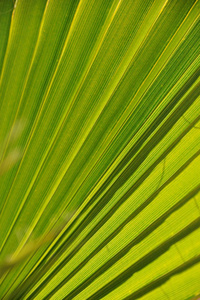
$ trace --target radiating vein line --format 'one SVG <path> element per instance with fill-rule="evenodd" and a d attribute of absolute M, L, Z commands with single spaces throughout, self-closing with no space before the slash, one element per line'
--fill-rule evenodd
<path fill-rule="evenodd" d="M 37 274 L 37 267 L 36 270 L 36 278 L 33 279 L 36 280 L 49 269 L 63 252 L 66 251 L 66 247 L 68 247 L 72 242 L 69 238 L 57 251 L 48 262 L 47 267 L 47 268 L 43 264 L 39 266 L 39 274 Z M 199 155 L 199 152 L 198 152 L 190 159 L 162 186 L 160 187 L 158 191 L 155 191 L 155 192 L 142 206 L 138 208 L 138 210 L 131 215 L 129 221 L 133 218 L 147 205 L 147 201 L 151 202 L 154 198 L 159 192 L 162 189 L 174 179 L 189 163 Z M 93 236 L 106 220 L 111 217 L 119 206 L 119 204 L 117 204 L 115 210 L 113 207 L 111 212 L 110 212 L 103 218 L 88 235 L 73 251 L 72 255 L 74 256 L 86 242 L 91 236 Z M 171 145 L 160 158 L 156 161 L 155 166 L 150 167 L 150 169 L 154 168 L 158 163 L 160 161 L 165 157 L 169 150 L 169 149 L 172 150 L 175 145 L 179 142 L 182 137 L 182 136 L 175 141 L 173 146 Z M 70 256 L 66 258 L 65 262 L 62 262 L 62 265 L 66 263 L 70 258 L 71 260 L 71 254 Z M 139 184 L 144 181 L 144 178 L 140 178 L 138 181 Z M 72 235 L 73 239 L 77 237 L 77 233 L 76 235 L 74 231 Z M 127 194 L 128 193 L 123 201 L 124 202 L 126 198 L 128 198 L 130 192 L 128 190 Z M 145 178 L 149 176 L 149 171 L 146 172 Z M 95 214 L 96 216 L 96 211 L 92 211 L 94 216 Z M 83 223 L 83 227 L 84 227 L 88 224 Z M 135 190 L 138 187 L 136 182 Z M 80 226 L 79 231 L 81 232 L 83 229 L 82 230 Z M 115 234 L 118 234 L 118 230 L 116 230 Z M 97 212 L 101 209 L 98 207 Z M 130 191 L 133 192 L 131 187 Z M 32 280 L 32 277 L 30 277 L 30 280 Z M 188 131 L 188 127 L 187 129 L 186 131 Z M 184 132 L 183 136 L 184 134 L 187 132 Z"/>
<path fill-rule="evenodd" d="M 160 256 L 167 251 L 168 251 L 171 246 L 172 245 L 185 237 L 195 230 L 199 228 L 200 224 L 200 218 L 198 218 L 192 222 L 192 223 L 182 230 L 170 238 L 159 245 L 159 246 L 152 250 L 133 264 L 111 281 L 100 289 L 94 294 L 87 299 L 97 299 L 101 298 L 114 289 L 118 286 L 122 284 L 132 276 L 136 272 L 142 269 Z M 99 276 L 107 270 L 106 266 L 105 269 L 100 272 L 100 270 L 93 274 L 88 278 L 81 284 L 71 292 L 63 299 L 70 300 L 78 294 L 88 286 Z M 200 188 L 198 185 L 198 190 L 195 192 L 198 192 Z M 198 260 L 199 262 L 200 257 L 199 255 Z M 32 297 L 28 299 L 33 299 Z"/>
<path fill-rule="evenodd" d="M 114 232 L 113 234 L 113 238 L 115 236 Z M 123 228 L 123 225 L 122 226 Z M 76 251 L 75 250 L 75 252 L 76 252 Z"/>
<path fill-rule="evenodd" d="M 124 160 L 125 155 L 124 153 L 121 159 L 121 156 L 120 156 L 120 160 L 118 159 L 119 157 L 117 156 L 116 160 L 117 158 L 120 164 L 120 162 L 123 158 Z M 105 153 L 106 152 L 104 152 L 97 162 L 98 163 L 100 163 L 101 159 Z M 110 176 L 112 176 L 114 170 L 119 167 L 112 168 L 113 171 L 112 171 Z M 95 166 L 91 169 L 90 173 L 94 170 Z M 144 139 L 144 140 L 148 138 L 148 137 L 147 135 Z M 99 185 L 98 191 L 101 187 Z M 89 204 L 84 205 L 86 206 Z M 135 146 L 134 144 L 133 148 Z M 81 183 L 84 184 L 84 183 L 85 182 Z M 119 154 L 121 155 L 121 153 Z M 125 163 L 124 165 L 126 165 Z M 105 179 L 104 181 L 106 181 Z M 119 173 L 120 175 L 120 172 Z M 89 177 L 89 174 L 88 175 Z M 108 180 L 108 177 L 107 178 Z"/>
<path fill-rule="evenodd" d="M 10 28 L 8 40 L 7 47 L 4 59 L 4 63 L 3 65 L 2 72 L 0 80 L 0 87 L 3 81 L 4 85 L 7 80 L 6 75 L 11 74 L 12 78 L 13 73 L 8 73 L 8 69 L 10 69 L 10 67 L 8 64 L 11 60 L 13 64 L 18 60 L 18 57 L 13 52 L 13 40 L 15 40 L 15 33 L 20 31 L 14 29 L 16 25 L 16 21 L 14 18 L 14 14 L 17 4 L 17 0 L 14 5 L 14 7 L 12 15 Z M 37 31 L 37 34 L 44 11 L 46 0 L 43 0 L 33 5 L 34 9 L 34 14 L 35 12 L 35 8 L 40 5 L 40 19 L 39 17 L 38 21 L 36 17 L 37 22 L 36 27 L 36 32 L 35 29 L 32 31 L 36 33 L 33 36 L 36 41 L 37 39 L 36 34 Z M 3 90 L 1 87 L 1 94 L 2 100 L 0 104 L 4 105 L 3 108 L 5 108 L 8 101 L 7 97 L 11 97 L 10 96 L 7 91 L 12 91 L 8 85 L 7 83 Z M 28 67 L 28 63 L 30 60 L 25 61 L 25 65 L 23 63 L 23 67 L 24 71 L 23 82 L 27 72 L 26 68 L 25 70 L 24 68 L 26 64 L 27 68 Z M 28 48 L 30 53 L 28 54 L 32 56 L 33 52 L 30 48 L 29 46 Z M 30 7 L 31 4 L 30 3 L 27 7 L 30 14 Z M 11 59 L 12 55 L 10 54 L 14 54 L 13 59 Z M 20 16 L 21 12 L 19 9 L 19 14 Z M 8 125 L 8 121 L 4 123 Z M 8 131 L 10 128 L 6 126 Z M 24 20 L 28 21 L 27 20 L 26 17 Z M 19 48 L 17 46 L 17 52 Z M 34 19 L 32 17 L 32 22 Z M 11 96 L 16 96 L 15 94 Z M 18 45 L 17 43 L 14 45 Z M 16 100 L 16 104 L 18 103 Z M 20 3 L 19 6 L 20 8 Z M 7 96 L 6 98 L 4 97 Z M 2 111 L 2 106 L 1 109 Z M 1 120 L 4 121 L 6 120 Z"/>
<path fill-rule="evenodd" d="M 126 225 L 130 222 L 146 207 L 151 203 L 160 192 L 162 190 L 177 176 L 200 154 L 200 151 L 196 154 L 186 163 L 166 182 L 157 190 L 139 207 L 121 224 L 91 253 L 80 263 L 71 273 L 67 275 L 63 281 L 54 289 L 50 295 L 52 295 L 57 291 L 74 276 L 104 247 L 121 232 Z M 139 243 L 151 233 L 164 223 L 167 218 L 181 207 L 191 199 L 191 193 L 189 193 L 189 196 L 187 195 L 167 211 L 150 225 L 141 233 L 136 237 L 127 245 L 112 258 L 108 262 L 104 264 L 102 268 L 105 270 L 111 266 L 129 252 L 135 245 Z M 86 243 L 98 230 L 106 221 L 102 220 L 95 226 L 95 231 L 91 230 L 91 231 L 72 251 L 52 272 L 41 284 L 34 292 L 34 296 L 41 291 L 58 272 L 69 262 Z M 195 189 L 194 194 L 196 194 L 200 189 L 200 185 Z M 56 256 L 55 260 L 59 258 Z M 114 212 L 116 211 L 114 208 Z M 96 231 L 96 227 L 98 228 Z"/>
<path fill-rule="evenodd" d="M 166 156 L 168 152 L 172 150 L 175 146 L 187 132 L 188 130 L 189 132 L 189 128 L 187 128 L 185 132 L 171 145 L 170 146 L 166 151 L 159 159 L 155 164 L 151 166 L 149 170 L 152 170 L 158 163 L 161 160 Z M 95 207 L 95 211 L 93 208 L 92 215 L 96 215 L 96 214 L 101 208 L 104 204 L 103 205 L 102 198 L 100 203 L 102 204 L 100 208 L 99 205 L 99 204 Z M 82 222 L 82 226 L 80 227 L 80 224 L 78 228 L 79 234 L 82 230 L 81 228 L 86 226 L 91 218 L 92 216 L 88 219 L 89 216 L 88 214 L 87 220 L 88 220 L 87 223 L 85 223 L 86 220 Z M 125 197 L 123 201 L 121 199 L 121 203 L 133 192 L 132 188 L 133 189 L 137 188 L 137 184 L 134 186 L 128 191 L 126 196 Z M 146 175 L 142 175 L 146 177 L 149 176 L 149 172 L 147 169 Z M 144 177 L 140 178 L 138 182 L 140 182 L 140 183 L 145 179 L 143 178 Z M 115 204 L 117 205 L 116 209 L 113 209 L 112 207 L 112 212 L 113 212 L 118 208 L 119 204 Z M 74 231 L 73 234 L 73 238 L 75 238 L 77 236 Z M 69 244 L 71 243 L 70 239 L 69 241 L 68 240 Z M 107 198 L 105 198 L 106 203 L 107 202 Z M 66 250 L 65 247 L 62 252 Z M 195 121 L 196 121 L 199 119 L 197 118 Z M 64 236 L 66 233 L 65 231 Z M 193 126 L 193 124 L 190 125 Z M 198 155 L 198 154 L 199 153 L 195 154 Z M 53 250 L 54 246 L 52 249 Z M 89 214 L 91 214 L 90 212 Z M 61 238 L 62 240 L 62 237 Z"/>
<path fill-rule="evenodd" d="M 31 72 L 34 61 L 34 60 L 36 56 L 42 33 L 42 29 L 44 22 L 44 21 L 49 0 L 47 0 L 43 14 L 40 24 L 39 30 L 38 33 L 37 41 L 36 41 L 34 49 L 30 63 L 23 86 L 23 87 L 16 111 L 12 126 L 7 139 L 6 144 L 4 148 L 4 152 L 3 156 L 4 156 L 7 150 L 12 132 L 12 130 L 14 126 L 17 119 L 19 110 L 21 105 L 26 88 Z M 15 181 L 15 178 L 10 188 L 11 189 Z M 19 173 L 16 173 L 16 177 L 17 175 Z M 6 200 L 5 202 L 4 206 L 6 204 Z M 24 152 L 23 155 L 24 157 Z"/>
<path fill-rule="evenodd" d="M 181 273 L 185 271 L 190 268 L 196 264 L 200 262 L 200 255 L 197 256 L 192 258 L 176 268 L 156 279 L 145 286 L 139 289 L 135 292 L 128 296 L 123 299 L 124 300 L 130 300 L 137 299 L 148 293 L 167 282 L 171 277 Z M 89 297 L 88 300 L 90 299 Z"/>
<path fill-rule="evenodd" d="M 134 100 L 140 92 L 142 88 L 145 84 L 148 79 L 151 75 L 156 67 L 157 66 L 172 42 L 190 15 L 191 11 L 193 10 L 196 5 L 197 2 L 195 2 L 175 32 L 172 36 L 157 60 L 138 89 L 132 100 L 125 110 L 124 115 L 126 115 L 128 110 L 130 110 L 131 107 Z M 177 50 L 181 45 L 184 41 L 182 39 L 176 46 L 161 67 L 159 71 L 148 86 L 145 91 L 140 97 L 140 101 L 138 102 L 137 103 L 137 107 L 141 101 L 142 101 L 143 97 L 148 91 L 150 89 L 157 79 L 159 75 L 164 69 Z M 189 27 L 184 35 L 184 39 L 185 39 L 192 29 L 193 26 L 199 18 L 198 14 L 197 16 L 193 21 L 190 27 Z M 149 30 L 147 35 L 140 47 L 139 46 L 138 51 L 140 49 L 151 32 L 156 23 L 157 19 L 156 19 Z M 138 52 L 136 52 L 131 61 L 128 68 L 130 68 L 131 64 L 132 64 L 137 53 Z M 120 121 L 120 119 L 119 119 L 114 128 L 118 126 L 118 124 Z M 165 4 L 162 9 L 162 11 L 167 3 L 167 1 L 166 0 Z M 133 111 L 133 110 L 129 113 L 129 117 L 130 117 Z M 124 117 L 122 115 L 121 119 Z M 134 106 L 134 110 L 136 109 Z"/>
<path fill-rule="evenodd" d="M 120 173 L 121 167 L 128 165 L 134 156 L 137 152 L 142 146 L 144 142 L 148 139 L 151 134 L 157 127 L 161 122 L 166 115 L 170 112 L 184 94 L 189 87 L 195 82 L 198 77 L 200 73 L 199 68 L 190 78 L 184 86 L 177 93 L 173 98 L 168 106 L 164 108 L 164 109 L 157 117 L 143 134 L 132 147 L 126 155 L 120 162 L 113 171 L 108 178 L 102 185 L 90 200 L 84 208 L 82 212 L 83 213 L 88 210 L 89 207 L 93 204 L 94 200 L 102 194 L 106 190 L 110 183 L 113 178 L 119 173 L 121 177 L 118 177 L 122 179 L 125 173 Z M 178 119 L 180 115 L 180 111 L 184 108 L 184 110 L 188 110 L 182 103 L 180 109 L 178 107 L 174 113 L 173 111 L 173 116 Z M 150 146 L 150 149 L 152 149 L 152 139 L 145 145 L 145 149 L 148 149 L 147 153 L 151 152 L 148 147 Z M 137 160 L 135 157 L 132 163 L 134 170 L 136 170 L 135 161 Z M 162 130 L 166 128 L 168 121 L 168 119 L 164 124 L 160 130 Z M 160 131 L 155 135 L 158 135 L 160 141 Z M 156 139 L 155 144 L 157 139 L 153 135 L 153 140 Z M 198 117 L 194 123 L 194 124 L 198 121 Z M 147 150 L 142 150 L 144 154 Z M 114 184 L 115 185 L 119 184 L 116 181 Z M 75 219 L 74 222 L 77 222 L 78 218 Z M 186 99 L 185 104 L 189 103 Z M 170 123 L 170 128 L 172 125 Z M 118 180 L 120 183 L 120 179 Z M 198 91 L 198 86 L 197 89 Z M 177 111 L 177 116 L 176 114 Z M 187 127 L 190 128 L 192 127 Z"/>
<path fill-rule="evenodd" d="M 61 126 L 58 126 L 55 134 L 46 152 L 44 159 L 41 160 L 38 168 L 38 172 L 36 172 L 32 182 L 32 184 L 30 184 L 26 194 L 24 198 L 26 199 L 28 194 L 30 191 L 37 177 L 37 175 L 41 168 L 46 158 L 46 154 L 47 156 L 50 150 L 51 152 L 51 149 L 59 132 L 61 129 L 66 118 L 65 114 L 64 116 L 64 118 L 61 123 L 60 121 Z M 8 233 L 7 239 L 11 232 L 14 225 L 25 202 L 24 201 L 26 200 L 22 201 L 21 207 L 18 211 L 18 213 L 15 217 L 15 221 L 14 219 L 13 224 L 10 228 L 9 235 Z M 35 226 L 34 224 L 34 227 L 31 229 L 30 234 L 28 231 L 27 235 L 22 242 L 22 247 L 31 233 Z M 36 123 L 33 127 L 32 133 L 30 135 L 30 140 L 34 133 L 34 129 L 37 125 Z M 49 200 L 44 205 L 43 211 L 42 209 L 41 211 L 43 212 L 46 206 L 49 202 Z M 25 150 L 23 156 L 24 157 L 26 153 L 26 149 L 28 149 L 28 144 Z M 36 225 L 37 223 L 40 217 L 41 216 L 38 216 L 36 221 Z M 99 50 L 99 47 L 95 55 L 95 58 Z M 22 159 L 20 164 L 21 165 L 23 161 L 23 157 Z M 101 42 L 102 43 L 105 36 L 104 36 Z M 20 166 L 19 167 L 18 171 L 19 173 Z M 48 91 L 46 96 L 47 98 L 48 93 Z M 4 245 L 6 241 L 5 239 L 4 243 Z M 116 14 L 117 9 L 116 11 L 114 13 Z M 54 76 L 56 72 L 57 71 L 55 71 Z M 9 193 L 8 196 L 6 197 L 9 197 Z M 82 79 L 85 80 L 85 78 Z M 83 83 L 82 81 L 81 85 Z M 119 7 L 116 8 L 118 9 Z M 53 83 L 53 78 L 52 81 Z M 50 86 L 49 89 L 50 91 Z M 41 110 L 42 112 L 42 107 Z M 16 175 L 17 176 L 18 172 Z M 13 183 L 14 185 L 14 180 Z M 111 22 L 110 23 L 111 25 Z M 90 66 L 91 68 L 91 65 Z M 39 117 L 38 118 L 39 120 Z"/>
<path fill-rule="evenodd" d="M 58 183 L 54 183 L 54 187 L 55 191 L 54 192 L 51 196 L 49 200 L 49 198 L 46 199 L 48 200 L 44 202 L 42 207 L 40 207 L 40 211 L 39 212 L 36 216 L 26 235 L 24 237 L 20 245 L 18 250 L 17 248 L 17 252 L 20 251 L 20 250 L 26 242 L 29 237 L 37 224 L 43 213 L 46 207 L 53 196 L 56 192 L 59 185 L 62 180 L 68 169 L 69 168 L 65 169 L 63 173 L 60 177 Z M 119 4 L 121 3 L 121 0 L 120 0 L 118 5 L 113 14 L 111 20 L 109 24 L 109 26 L 106 30 L 104 34 L 97 50 L 90 64 L 82 81 L 74 98 L 74 103 L 76 98 L 76 97 L 82 86 L 93 63 L 103 42 L 107 32 L 116 13 L 119 8 Z M 48 149 L 45 155 L 44 162 L 46 157 L 51 150 L 58 135 L 59 135 L 59 131 L 61 130 L 64 123 L 67 117 L 67 115 L 66 115 L 61 125 L 62 126 L 58 126 L 58 131 L 52 139 L 52 143 Z M 82 145 L 76 150 L 76 153 L 73 153 L 73 156 L 76 156 L 79 149 Z"/>
<path fill-rule="evenodd" d="M 36 221 L 35 219 L 36 223 L 38 222 Z M 62 178 L 61 179 L 62 181 Z"/>
<path fill-rule="evenodd" d="M 9 14 L 13 9 L 13 5 L 12 3 L 12 8 L 6 11 L 0 12 L 0 17 L 3 13 L 3 15 L 8 14 L 9 16 L 9 27 L 8 32 L 5 31 L 5 27 L 1 25 L 4 30 L 5 34 L 4 32 L 5 37 L 3 41 L 1 40 L 2 45 L 4 45 L 4 50 L 1 45 L 0 49 L 1 48 L 0 50 L 2 51 L 0 55 L 0 82 L 1 80 L 1 76 L 4 60 L 7 48 L 9 35 L 11 20 L 11 14 Z M 11 1 L 9 0 L 8 1 L 4 1 L 4 5 L 3 9 L 4 8 L 6 4 L 7 5 L 6 7 L 10 5 Z M 4 21 L 5 23 L 5 20 Z"/>
<path fill-rule="evenodd" d="M 12 130 L 15 124 L 17 116 L 17 113 L 19 109 L 24 92 L 25 87 L 27 83 L 27 80 L 30 74 L 30 68 L 31 68 L 37 47 L 38 42 L 38 38 L 37 37 L 36 45 L 34 48 L 34 49 L 30 63 L 30 65 L 26 75 L 26 80 L 25 78 L 24 85 L 22 91 L 22 95 L 20 98 L 19 102 L 14 119 L 12 125 L 11 130 L 10 130 L 4 146 L 3 153 L 1 159 L 3 160 L 4 157 L 10 141 L 10 138 L 12 134 Z M 0 216 L 1 216 L 3 212 L 6 205 L 7 200 L 8 196 L 6 198 L 2 208 L 0 212 Z M 43 14 L 40 24 L 39 29 L 39 36 L 40 38 L 41 29 L 41 25 L 43 18 L 44 20 L 45 8 Z M 9 32 L 8 46 L 9 44 L 9 42 L 12 37 L 12 36 Z M 17 1 L 16 1 L 14 5 L 14 9 L 16 9 Z M 12 29 L 12 21 L 11 23 L 11 27 L 10 32 Z M 2 77 L 0 80 L 0 85 L 1 83 Z M 4 64 L 6 61 L 6 59 L 5 60 L 4 58 Z M 3 67 L 2 69 L 2 75 L 3 73 Z M 6 53 L 5 54 L 5 58 L 6 58 Z M 12 183 L 11 188 L 13 184 L 14 183 Z M 9 193 L 8 194 L 9 196 Z"/>
<path fill-rule="evenodd" d="M 14 220 L 13 221 L 9 231 L 6 238 L 5 238 L 4 242 L 1 246 L 1 250 L 2 250 L 13 228 L 16 221 L 17 220 L 26 200 L 28 195 L 31 190 L 36 179 L 48 155 L 52 148 L 59 133 L 62 128 L 67 116 L 66 114 L 63 114 L 63 117 L 58 125 L 54 135 L 52 138 L 50 143 L 46 151 L 39 164 L 36 172 L 35 173 L 32 181 L 28 188 L 23 200 L 21 202 L 20 208 L 19 208 Z M 19 166 L 11 187 L 9 192 L 7 196 L 8 201 L 9 197 L 12 187 L 14 186 L 15 180 L 19 172 L 25 156 L 29 147 L 31 139 L 34 134 L 36 128 L 41 114 L 51 87 L 53 83 L 55 77 L 61 60 L 67 44 L 67 40 L 69 39 L 69 36 L 68 36 L 60 58 L 53 76 L 49 85 L 48 90 L 46 93 L 45 97 L 35 121 L 30 134 Z M 27 234 L 25 238 L 23 239 L 22 244 L 20 247 L 22 247 L 28 238 L 35 226 L 35 224 L 32 229 Z M 45 208 L 49 201 L 49 200 L 44 204 L 44 208 L 40 210 L 43 212 Z M 80 83 L 80 85 L 82 85 L 86 77 L 85 75 Z M 96 53 L 95 54 L 94 60 L 97 55 L 100 48 L 100 46 L 99 46 Z M 119 3 L 118 5 L 115 11 L 114 10 L 114 15 L 115 15 L 119 7 Z M 101 42 L 102 45 L 105 35 L 103 35 Z M 40 215 L 38 215 L 36 222 L 37 223 L 40 217 Z M 110 27 L 112 20 L 114 16 L 113 15 L 109 25 Z M 6 204 L 5 200 L 4 206 L 2 210 L 2 214 L 4 208 Z M 92 64 L 92 62 L 89 67 L 90 69 Z M 76 13 L 75 15 L 73 20 L 75 19 Z M 75 99 L 75 97 L 73 101 L 74 103 Z M 72 24 L 71 27 L 72 29 Z"/>
<path fill-rule="evenodd" d="M 104 151 L 99 159 L 100 160 L 106 152 L 108 149 L 113 140 L 111 140 L 110 143 Z M 118 125 L 118 124 L 123 117 L 121 117 L 116 124 L 113 129 L 114 132 L 115 130 L 115 129 Z M 145 92 L 146 94 L 147 92 L 152 84 L 151 84 Z M 137 94 L 136 92 L 136 94 L 133 99 L 134 99 Z M 108 141 L 109 137 L 109 135 L 107 139 Z M 156 64 L 154 66 L 158 63 L 156 61 Z M 159 57 L 158 61 L 160 59 Z M 148 74 L 147 78 L 149 76 Z M 154 79 L 153 82 L 155 81 Z M 140 91 L 140 88 L 139 89 Z M 127 122 L 127 119 L 126 120 Z"/>
<path fill-rule="evenodd" d="M 31 128 L 31 131 L 27 140 L 27 142 L 25 148 L 23 152 L 23 155 L 21 160 L 17 171 L 14 178 L 8 194 L 1 212 L 1 214 L 3 213 L 5 205 L 9 198 L 9 196 L 14 185 L 18 174 L 19 174 L 21 166 L 23 162 L 25 156 L 29 147 L 31 139 L 34 134 L 35 130 L 43 108 L 47 100 L 48 93 L 55 77 L 55 74 L 57 70 L 61 59 L 60 59 L 57 65 L 56 69 L 49 85 L 48 91 L 46 93 L 43 101 L 41 106 L 40 107 L 37 115 L 33 125 Z M 20 101 L 19 105 L 21 105 L 20 104 L 22 100 L 25 89 L 25 87 L 22 94 L 22 98 L 21 96 Z M 16 114 L 15 119 L 17 118 L 17 113 L 19 109 L 19 106 Z M 37 49 L 35 49 L 34 55 L 36 55 L 36 53 Z M 34 61 L 31 61 L 31 65 L 33 62 Z M 37 42 L 39 43 L 39 39 Z M 64 51 L 63 49 L 62 53 Z M 40 30 L 41 32 L 41 27 Z M 82 1 L 84 0 L 80 0 Z M 36 45 L 37 47 L 37 44 Z M 27 84 L 27 81 L 26 82 Z"/>

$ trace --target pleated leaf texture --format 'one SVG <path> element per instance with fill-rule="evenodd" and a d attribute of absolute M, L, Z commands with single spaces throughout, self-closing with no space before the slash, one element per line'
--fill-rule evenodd
<path fill-rule="evenodd" d="M 0 299 L 18 300 L 31 299 L 80 299 L 109 299 L 176 300 L 198 299 L 200 292 L 200 93 L 200 0 L 0 0 Z"/>

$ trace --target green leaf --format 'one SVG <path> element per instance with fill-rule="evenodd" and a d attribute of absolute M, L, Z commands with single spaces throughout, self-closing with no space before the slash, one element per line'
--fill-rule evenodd
<path fill-rule="evenodd" d="M 200 29 L 199 16 L 200 0 L 112 0 L 108 1 L 98 0 L 30 0 L 0 1 L 0 192 L 0 299 L 153 299 L 190 299 L 199 295 L 200 257 L 200 107 L 200 60 L 199 51 Z"/>

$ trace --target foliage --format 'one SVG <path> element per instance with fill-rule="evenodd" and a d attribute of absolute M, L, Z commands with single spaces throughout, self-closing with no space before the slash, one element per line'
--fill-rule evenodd
<path fill-rule="evenodd" d="M 200 97 L 199 16 L 200 0 L 59 0 L 0 0 L 0 173 L 1 177 L 0 186 L 0 299 L 143 299 L 190 299 L 200 294 L 200 175 Z"/>

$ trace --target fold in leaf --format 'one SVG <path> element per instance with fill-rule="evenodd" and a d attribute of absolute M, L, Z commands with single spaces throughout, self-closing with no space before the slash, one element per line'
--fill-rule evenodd
<path fill-rule="evenodd" d="M 30 0 L 6 1 L 2 0 L 0 4 L 0 194 L 0 299 L 144 299 L 194 299 L 199 296 L 200 256 L 200 182 L 199 178 L 200 112 L 200 97 L 199 16 L 200 0 L 109 0 L 59 0 Z"/>

